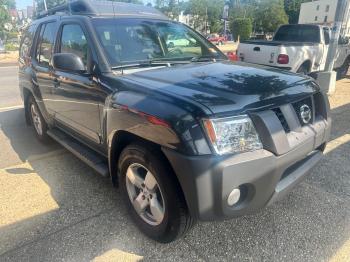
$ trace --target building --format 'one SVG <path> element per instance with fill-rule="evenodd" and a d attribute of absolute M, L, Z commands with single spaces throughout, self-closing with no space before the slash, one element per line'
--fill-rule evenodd
<path fill-rule="evenodd" d="M 315 0 L 310 2 L 302 3 L 301 6 L 299 18 L 299 24 L 318 24 L 322 25 L 333 26 L 338 2 L 338 0 Z M 342 33 L 347 36 L 350 36 L 350 21 L 349 17 L 350 11 L 350 5 L 349 2 L 346 11 L 346 18 L 342 29 Z"/>

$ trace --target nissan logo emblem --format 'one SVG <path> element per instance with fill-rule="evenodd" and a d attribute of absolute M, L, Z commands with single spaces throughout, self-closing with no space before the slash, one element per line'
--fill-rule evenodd
<path fill-rule="evenodd" d="M 304 124 L 308 124 L 311 121 L 312 117 L 312 112 L 309 106 L 305 104 L 300 107 L 300 115 L 301 119 Z"/>

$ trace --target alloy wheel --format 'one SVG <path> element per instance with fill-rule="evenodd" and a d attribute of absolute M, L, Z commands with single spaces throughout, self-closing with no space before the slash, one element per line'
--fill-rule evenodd
<path fill-rule="evenodd" d="M 129 198 L 136 212 L 144 221 L 150 225 L 155 226 L 161 224 L 164 218 L 165 210 L 165 204 L 162 192 L 158 183 L 156 179 L 152 173 L 148 169 L 142 165 L 138 163 L 132 163 L 128 168 L 126 174 L 126 186 Z"/>
<path fill-rule="evenodd" d="M 42 135 L 43 133 L 41 117 L 40 116 L 37 108 L 35 104 L 31 104 L 31 108 L 30 106 L 31 111 L 31 115 L 34 127 L 35 127 L 35 129 L 39 135 Z"/>

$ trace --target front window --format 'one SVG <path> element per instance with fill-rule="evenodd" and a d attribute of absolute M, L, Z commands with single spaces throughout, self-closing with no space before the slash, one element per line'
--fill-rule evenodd
<path fill-rule="evenodd" d="M 60 52 L 63 53 L 71 53 L 75 54 L 80 57 L 81 57 L 86 67 L 88 56 L 88 46 L 86 38 L 84 33 L 80 25 L 76 24 L 68 24 L 63 26 L 61 40 Z"/>
<path fill-rule="evenodd" d="M 201 57 L 220 59 L 226 59 L 226 57 L 214 46 L 197 33 L 190 29 L 180 24 L 174 22 L 154 20 L 132 19 L 101 19 L 95 18 L 93 21 L 98 37 L 104 49 L 108 59 L 112 67 L 127 64 L 137 63 L 141 61 L 152 61 L 156 60 L 169 61 L 177 61 L 190 60 L 196 58 L 203 58 Z"/>

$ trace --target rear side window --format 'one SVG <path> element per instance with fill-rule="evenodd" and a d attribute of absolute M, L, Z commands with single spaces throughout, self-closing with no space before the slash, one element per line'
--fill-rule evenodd
<path fill-rule="evenodd" d="M 62 29 L 61 42 L 60 52 L 63 53 L 70 53 L 75 54 L 80 57 L 81 57 L 85 65 L 87 64 L 88 48 L 87 40 L 83 31 L 79 24 L 68 24 L 64 25 Z"/>
<path fill-rule="evenodd" d="M 23 59 L 29 57 L 30 55 L 31 48 L 35 32 L 35 27 L 36 26 L 32 25 L 28 27 L 24 33 L 23 36 L 21 43 L 20 50 L 20 59 Z"/>
<path fill-rule="evenodd" d="M 276 41 L 298 42 L 303 42 L 320 43 L 320 36 L 319 29 L 317 26 L 309 25 L 284 25 L 279 28 L 274 37 L 275 42 Z"/>
<path fill-rule="evenodd" d="M 38 43 L 36 55 L 36 59 L 37 61 L 41 66 L 48 67 L 51 57 L 54 44 L 55 34 L 55 23 L 48 23 L 41 26 L 41 29 Z"/>

